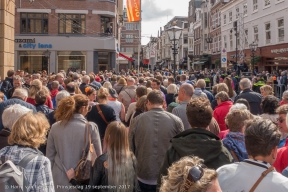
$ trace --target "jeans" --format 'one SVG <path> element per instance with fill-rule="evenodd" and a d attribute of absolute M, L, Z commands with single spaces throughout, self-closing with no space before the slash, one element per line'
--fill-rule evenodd
<path fill-rule="evenodd" d="M 141 190 L 141 192 L 156 192 L 156 185 L 151 185 L 145 184 L 141 182 L 138 180 L 139 186 Z"/>

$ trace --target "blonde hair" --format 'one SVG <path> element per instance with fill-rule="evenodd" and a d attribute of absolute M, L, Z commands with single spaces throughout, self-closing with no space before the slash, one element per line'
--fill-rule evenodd
<path fill-rule="evenodd" d="M 125 85 L 126 87 L 127 83 L 126 80 L 122 77 L 118 80 L 117 84 L 121 85 Z"/>
<path fill-rule="evenodd" d="M 174 84 L 170 84 L 167 88 L 167 93 L 170 94 L 176 94 L 177 92 L 177 86 Z"/>
<path fill-rule="evenodd" d="M 253 115 L 246 109 L 247 110 L 239 109 L 235 109 L 231 111 L 230 110 L 225 119 L 225 122 L 229 128 L 230 132 L 241 132 L 242 127 L 244 126 L 247 121 L 253 119 Z"/>
<path fill-rule="evenodd" d="M 51 94 L 49 89 L 45 86 L 44 87 L 43 85 L 42 90 L 45 94 L 45 95 L 50 97 L 50 93 Z"/>
<path fill-rule="evenodd" d="M 185 156 L 178 161 L 172 164 L 173 165 L 168 168 L 168 175 L 162 177 L 162 184 L 160 190 L 160 192 L 177 192 L 182 191 L 186 182 L 189 172 L 190 169 L 195 166 L 201 164 L 203 164 L 204 160 L 197 157 L 193 157 Z M 199 180 L 192 184 L 188 191 L 189 192 L 201 192 L 205 191 L 211 186 L 213 182 L 218 176 L 216 171 L 211 169 L 205 168 L 203 169 L 204 173 L 200 180 Z"/>
<path fill-rule="evenodd" d="M 28 95 L 29 98 L 35 98 L 36 93 L 41 90 L 43 86 L 42 87 L 42 82 L 38 79 L 34 79 L 31 83 L 31 84 Z"/>
<path fill-rule="evenodd" d="M 108 89 L 111 88 L 112 88 L 112 84 L 108 81 L 106 81 L 103 85 L 103 87 Z"/>
<path fill-rule="evenodd" d="M 136 166 L 136 159 L 133 153 L 130 151 L 128 137 L 128 133 L 125 125 L 120 122 L 115 121 L 110 123 L 105 131 L 104 142 L 107 147 L 108 180 L 108 184 L 113 186 L 126 185 L 135 186 L 135 182 L 137 181 L 135 168 Z M 123 191 L 118 188 L 116 191 Z"/>
<path fill-rule="evenodd" d="M 102 87 L 98 90 L 97 94 L 99 94 L 97 96 L 99 101 L 107 100 L 109 95 L 110 95 L 107 88 Z"/>
<path fill-rule="evenodd" d="M 269 85 L 263 85 L 265 86 L 261 86 L 260 89 L 260 90 L 264 91 L 267 95 L 274 95 L 273 88 Z"/>
<path fill-rule="evenodd" d="M 222 91 L 226 92 L 227 94 L 229 91 L 229 90 L 228 86 L 224 83 L 219 83 L 217 86 L 217 93 L 221 92 Z"/>
<path fill-rule="evenodd" d="M 46 137 L 48 130 L 50 127 L 49 123 L 45 115 L 39 112 L 37 113 L 28 112 L 20 117 L 17 121 L 13 124 L 11 133 L 9 137 L 8 138 L 8 144 L 11 145 L 16 144 L 30 147 L 37 148 L 42 144 L 46 143 Z"/>

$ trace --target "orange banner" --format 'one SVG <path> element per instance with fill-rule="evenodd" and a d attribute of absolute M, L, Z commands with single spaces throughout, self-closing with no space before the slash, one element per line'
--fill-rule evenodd
<path fill-rule="evenodd" d="M 127 0 L 126 2 L 127 10 L 128 22 L 139 22 L 141 19 L 141 0 Z"/>

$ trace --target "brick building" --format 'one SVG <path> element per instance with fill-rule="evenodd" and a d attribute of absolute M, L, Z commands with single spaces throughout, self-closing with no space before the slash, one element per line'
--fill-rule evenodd
<path fill-rule="evenodd" d="M 59 1 L 55 0 L 38 0 L 31 4 L 27 1 L 16 1 L 15 26 L 15 68 L 24 70 L 30 73 L 40 70 L 49 70 L 49 72 L 57 72 L 62 69 L 66 71 L 71 68 L 78 71 L 85 70 L 88 72 L 92 71 L 97 72 L 101 70 L 108 70 L 116 67 L 116 53 L 118 45 L 119 30 L 119 12 L 122 12 L 123 6 L 122 1 L 118 1 L 111 0 L 91 1 L 63 0 Z M 48 50 L 50 57 L 44 56 L 43 52 Z"/>

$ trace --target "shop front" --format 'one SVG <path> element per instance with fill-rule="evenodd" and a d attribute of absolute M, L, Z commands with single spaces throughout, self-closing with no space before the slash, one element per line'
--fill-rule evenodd
<path fill-rule="evenodd" d="M 30 36 L 15 36 L 15 70 L 21 69 L 29 73 L 34 73 L 43 70 L 49 71 L 49 73 L 56 73 L 61 70 L 68 71 L 70 70 L 79 72 L 84 71 L 97 73 L 100 71 L 108 70 L 115 68 L 116 58 L 116 47 L 115 38 L 108 39 L 84 37 L 54 36 L 38 36 L 34 37 Z"/>

